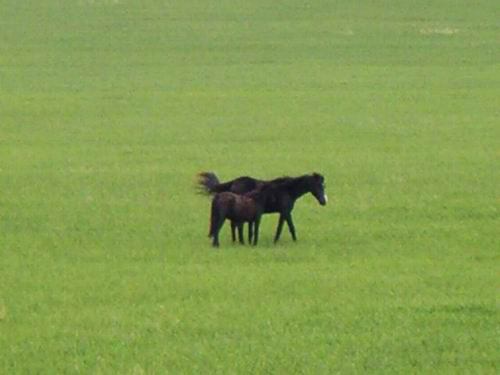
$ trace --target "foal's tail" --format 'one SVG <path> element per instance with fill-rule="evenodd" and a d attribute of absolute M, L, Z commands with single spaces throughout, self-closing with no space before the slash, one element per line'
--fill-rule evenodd
<path fill-rule="evenodd" d="M 221 183 L 215 174 L 211 172 L 201 172 L 197 174 L 198 180 L 198 188 L 199 192 L 203 194 L 210 195 L 214 194 L 218 192 L 229 191 L 231 187 L 231 182 L 225 183 Z"/>

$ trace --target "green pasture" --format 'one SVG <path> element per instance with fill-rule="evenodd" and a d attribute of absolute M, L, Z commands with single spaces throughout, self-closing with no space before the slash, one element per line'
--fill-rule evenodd
<path fill-rule="evenodd" d="M 500 288 L 499 194 L 500 106 L 500 3 L 496 0 L 265 1 L 219 0 L 5 0 L 0 3 L 0 374 L 497 374 L 500 366 L 499 292 Z M 221 248 L 214 250 L 207 239 L 210 199 L 195 193 L 195 174 L 212 170 L 224 181 L 244 174 L 264 179 L 318 172 L 325 176 L 330 204 L 322 208 L 310 194 L 297 201 L 293 214 L 299 240 L 294 244 L 286 227 L 277 246 L 272 243 L 278 216 L 264 215 L 258 247 L 232 245 L 227 223 L 221 232 Z"/>

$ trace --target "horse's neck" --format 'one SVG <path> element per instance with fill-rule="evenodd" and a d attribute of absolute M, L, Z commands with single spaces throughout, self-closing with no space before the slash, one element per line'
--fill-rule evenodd
<path fill-rule="evenodd" d="M 299 177 L 289 185 L 287 190 L 293 199 L 295 200 L 299 198 L 310 191 L 310 190 L 306 181 L 305 182 L 305 177 Z"/>
<path fill-rule="evenodd" d="M 259 192 L 253 196 L 254 201 L 258 204 L 264 204 L 268 197 L 269 193 Z"/>

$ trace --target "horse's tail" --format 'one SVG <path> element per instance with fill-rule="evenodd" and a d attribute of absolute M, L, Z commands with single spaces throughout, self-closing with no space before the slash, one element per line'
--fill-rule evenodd
<path fill-rule="evenodd" d="M 216 234 L 217 226 L 219 219 L 219 213 L 217 207 L 218 196 L 215 196 L 212 201 L 211 209 L 210 224 L 208 237 L 212 237 Z"/>
<path fill-rule="evenodd" d="M 198 178 L 198 189 L 200 193 L 210 195 L 214 194 L 218 192 L 229 191 L 231 187 L 231 182 L 221 183 L 215 174 L 211 172 L 201 172 L 197 174 Z"/>

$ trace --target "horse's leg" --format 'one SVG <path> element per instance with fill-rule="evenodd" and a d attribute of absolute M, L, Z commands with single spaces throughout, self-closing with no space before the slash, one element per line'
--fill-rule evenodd
<path fill-rule="evenodd" d="M 245 223 L 241 222 L 237 224 L 238 231 L 239 243 L 242 244 L 244 244 L 243 229 L 244 224 Z"/>
<path fill-rule="evenodd" d="M 251 246 L 252 242 L 253 234 L 253 221 L 249 221 L 248 228 L 249 228 L 248 233 L 248 242 Z"/>
<path fill-rule="evenodd" d="M 283 214 L 280 214 L 279 222 L 278 225 L 275 236 L 274 241 L 275 244 L 278 241 L 281 234 L 282 229 L 283 225 L 285 219 Z"/>
<path fill-rule="evenodd" d="M 293 241 L 297 241 L 296 240 L 295 228 L 292 220 L 291 213 L 288 213 L 285 218 L 286 221 L 288 225 Z"/>

